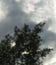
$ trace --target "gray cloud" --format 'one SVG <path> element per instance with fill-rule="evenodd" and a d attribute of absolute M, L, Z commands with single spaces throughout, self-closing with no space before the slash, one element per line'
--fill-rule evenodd
<path fill-rule="evenodd" d="M 15 25 L 19 26 L 17 27 L 22 27 L 24 23 L 29 24 L 30 24 L 31 26 L 35 24 L 32 22 L 30 22 L 30 20 L 29 16 L 25 13 L 24 13 L 20 7 L 18 7 L 18 4 L 13 0 L 8 0 L 10 1 L 5 0 L 4 3 L 6 4 L 8 13 L 5 19 L 1 20 L 0 21 L 1 21 L 0 28 L 0 37 L 1 37 L 8 33 L 12 32 Z"/>
<path fill-rule="evenodd" d="M 7 33 L 13 33 L 14 26 L 16 25 L 21 28 L 23 26 L 24 23 L 29 24 L 30 25 L 30 27 L 33 27 L 35 23 L 36 25 L 37 21 L 41 20 L 44 17 L 44 20 L 47 20 L 47 22 L 45 21 L 46 22 L 46 25 L 44 26 L 44 28 L 43 28 L 43 32 L 41 33 L 41 35 L 43 39 L 44 46 L 47 46 L 48 47 L 48 46 L 52 46 L 53 45 L 53 48 L 55 48 L 56 47 L 56 43 L 55 43 L 56 42 L 56 33 L 53 32 L 51 31 L 48 31 L 48 29 L 50 26 L 54 26 L 53 21 L 54 19 L 52 20 L 53 16 L 52 16 L 53 14 L 51 14 L 53 10 L 52 10 L 52 8 L 50 9 L 47 6 L 46 9 L 44 8 L 46 5 L 48 5 L 47 3 L 47 1 L 49 2 L 48 0 L 46 1 L 46 0 L 41 0 L 38 3 L 32 4 L 35 8 L 34 8 L 34 11 L 32 11 L 30 10 L 30 12 L 28 14 L 26 12 L 23 11 L 23 2 L 25 2 L 26 0 L 20 0 L 20 2 L 17 2 L 15 0 L 0 0 L 0 3 L 2 1 L 4 3 L 5 6 L 3 6 L 4 9 L 7 9 L 5 11 L 7 11 L 6 17 L 4 19 L 0 19 L 0 38 L 2 38 L 4 35 L 6 35 Z M 39 14 L 38 14 L 38 10 L 39 8 L 43 8 L 41 10 L 43 10 L 43 12 L 45 12 L 45 13 L 41 13 L 41 12 L 39 12 Z M 36 17 L 37 20 L 34 20 L 34 17 Z M 53 54 L 52 57 L 51 57 L 48 59 L 53 58 Z M 46 17 L 44 16 L 45 15 L 47 16 L 47 19 L 46 19 Z M 49 4 L 49 5 L 52 5 L 52 3 Z M 48 12 L 48 15 L 47 15 L 47 12 Z M 27 6 L 27 4 L 25 6 Z M 30 6 L 30 8 L 32 7 Z M 49 15 L 51 16 L 49 17 Z M 48 18 L 50 18 L 49 20 Z M 45 10 L 48 10 L 48 11 Z M 34 17 L 31 16 L 34 16 Z M 56 49 L 55 52 L 56 52 Z M 41 15 L 39 16 L 39 15 Z M 30 0 L 29 0 L 30 1 Z M 29 4 L 29 3 L 28 3 Z M 30 4 L 31 4 L 31 3 Z M 49 9 L 49 10 L 48 10 Z M 39 11 L 40 11 L 40 10 Z M 50 10 L 50 11 L 49 11 Z M 52 11 L 51 11 L 52 10 Z M 37 11 L 37 12 L 36 12 Z M 50 13 L 51 12 L 51 13 Z M 46 13 L 46 14 L 45 13 Z M 49 14 L 50 13 L 50 14 Z M 39 18 L 39 19 L 38 19 Z M 47 19 L 48 19 L 48 20 Z M 33 20 L 34 20 L 34 21 Z M 53 25 L 52 25 L 53 24 Z M 54 42 L 54 43 L 53 42 Z"/>

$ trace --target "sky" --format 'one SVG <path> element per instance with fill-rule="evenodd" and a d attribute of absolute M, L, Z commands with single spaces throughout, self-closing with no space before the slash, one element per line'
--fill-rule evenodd
<path fill-rule="evenodd" d="M 0 39 L 2 39 L 2 37 L 9 33 L 11 33 L 12 35 L 13 31 L 15 25 L 16 27 L 16 25 L 21 28 L 22 27 L 24 23 L 29 24 L 32 28 L 34 25 L 35 24 L 36 24 L 40 22 L 45 22 L 46 23 L 43 29 L 43 33 L 41 33 L 41 36 L 43 40 L 43 43 L 42 48 L 47 47 L 54 48 L 54 51 L 53 51 L 48 55 L 47 56 L 43 61 L 45 62 L 42 64 L 47 65 L 55 65 L 56 63 L 56 42 L 55 44 L 56 40 L 56 1 L 54 0 L 0 0 Z"/>

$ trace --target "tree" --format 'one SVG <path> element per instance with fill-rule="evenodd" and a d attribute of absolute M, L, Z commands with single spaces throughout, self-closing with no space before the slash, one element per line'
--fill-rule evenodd
<path fill-rule="evenodd" d="M 1 41 L 0 46 L 0 65 L 42 65 L 42 63 L 41 59 L 47 55 L 48 53 L 49 55 L 49 52 L 53 49 L 46 48 L 42 50 L 41 49 L 40 47 L 41 43 L 42 40 L 40 35 L 38 34 L 41 33 L 43 29 L 42 29 L 45 23 L 40 23 L 36 25 L 35 25 L 34 29 L 29 28 L 29 25 L 24 24 L 24 27 L 21 29 L 19 29 L 16 25 L 14 31 L 14 36 L 10 36 L 9 34 L 5 36 L 5 39 Z"/>

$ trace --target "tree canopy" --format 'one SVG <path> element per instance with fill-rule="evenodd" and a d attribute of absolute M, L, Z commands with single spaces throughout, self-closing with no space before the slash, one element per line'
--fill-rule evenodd
<path fill-rule="evenodd" d="M 40 23 L 36 25 L 35 26 L 32 30 L 29 26 L 29 25 L 24 24 L 24 27 L 22 28 L 21 29 L 16 26 L 15 25 L 14 31 L 14 35 L 12 36 L 8 34 L 9 35 L 6 35 L 4 40 L 1 40 L 0 45 L 0 65 L 42 65 L 42 63 L 41 59 L 44 57 L 46 57 L 47 53 L 48 55 L 51 50 L 50 48 L 46 48 L 42 50 L 41 49 L 40 47 L 41 45 L 42 40 L 40 35 L 38 34 L 42 32 L 43 28 L 43 27 L 45 23 Z"/>

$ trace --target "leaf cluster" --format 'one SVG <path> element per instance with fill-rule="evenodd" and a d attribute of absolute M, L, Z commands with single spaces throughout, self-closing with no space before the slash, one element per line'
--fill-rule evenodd
<path fill-rule="evenodd" d="M 40 23 L 36 25 L 35 26 L 33 30 L 30 29 L 32 28 L 29 28 L 29 25 L 24 24 L 24 27 L 21 29 L 20 29 L 16 26 L 15 25 L 14 32 L 14 36 L 13 37 L 9 35 L 9 34 L 5 36 L 5 39 L 1 41 L 0 46 L 0 65 L 17 65 L 15 64 L 20 65 L 41 65 L 42 63 L 40 60 L 40 58 L 42 58 L 46 56 L 48 54 L 50 54 L 48 53 L 52 50 L 48 48 L 46 48 L 42 50 L 40 48 L 41 42 L 42 40 L 39 34 L 40 33 L 42 32 L 43 28 L 43 27 L 45 23 Z M 13 43 L 14 41 L 15 45 L 16 46 L 11 46 Z"/>

